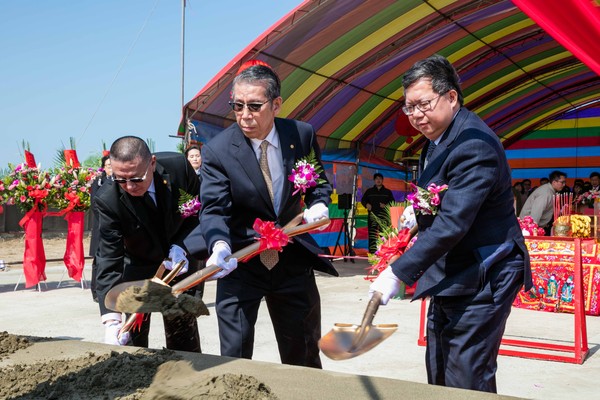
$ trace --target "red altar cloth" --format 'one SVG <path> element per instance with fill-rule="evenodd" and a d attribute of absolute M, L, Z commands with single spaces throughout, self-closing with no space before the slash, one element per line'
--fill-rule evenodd
<path fill-rule="evenodd" d="M 548 240 L 526 240 L 530 256 L 534 287 L 530 292 L 520 291 L 513 304 L 515 307 L 554 312 L 563 312 L 572 313 L 574 309 L 573 289 L 574 253 L 574 242 L 555 237 L 548 237 Z M 583 293 L 586 315 L 600 316 L 600 256 L 599 247 L 594 239 L 583 239 L 581 243 L 583 286 Z"/>

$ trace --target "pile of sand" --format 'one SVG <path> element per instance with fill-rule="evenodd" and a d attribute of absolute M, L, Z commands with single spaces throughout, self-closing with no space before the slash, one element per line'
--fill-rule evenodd
<path fill-rule="evenodd" d="M 42 360 L 32 363 L 10 365 L 0 369 L 0 399 L 59 399 L 63 400 L 88 399 L 189 399 L 193 398 L 235 400 L 277 400 L 268 387 L 252 376 L 231 374 L 211 375 L 194 370 L 189 362 L 180 361 L 182 357 L 178 353 L 168 350 L 132 349 L 133 353 L 113 351 L 109 354 L 97 355 L 90 351 L 85 357 L 69 358 L 67 354 L 63 360 Z M 10 359 L 10 354 L 26 348 L 39 339 L 17 336 L 2 332 L 0 336 L 0 348 L 4 357 Z"/>

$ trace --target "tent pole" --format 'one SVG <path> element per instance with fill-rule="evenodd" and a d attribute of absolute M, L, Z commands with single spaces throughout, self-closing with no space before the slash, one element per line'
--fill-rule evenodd
<path fill-rule="evenodd" d="M 354 249 L 354 243 L 355 221 L 356 202 L 357 190 L 357 185 L 359 169 L 360 155 L 360 143 L 356 142 L 356 151 L 357 151 L 355 164 L 356 168 L 356 172 L 354 176 L 353 182 L 352 193 L 352 205 L 350 217 L 350 230 L 349 228 L 350 236 L 351 248 Z M 353 250 L 351 256 L 355 255 Z"/>

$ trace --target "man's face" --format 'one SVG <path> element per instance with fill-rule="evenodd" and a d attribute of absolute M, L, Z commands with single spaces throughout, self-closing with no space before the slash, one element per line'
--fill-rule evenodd
<path fill-rule="evenodd" d="M 591 183 L 593 187 L 599 186 L 600 184 L 600 177 L 594 176 L 590 178 L 590 183 Z"/>
<path fill-rule="evenodd" d="M 531 188 L 531 182 L 527 180 L 525 181 L 523 181 L 523 187 L 525 191 L 529 191 Z"/>
<path fill-rule="evenodd" d="M 442 95 L 439 95 L 433 91 L 430 79 L 420 79 L 407 88 L 405 94 L 405 105 L 414 107 L 414 112 L 408 117 L 411 125 L 424 135 L 428 139 L 433 141 L 440 137 L 450 124 L 455 113 L 459 107 L 457 91 L 452 90 Z M 419 105 L 422 108 L 429 108 L 429 110 L 424 112 L 419 109 Z"/>
<path fill-rule="evenodd" d="M 374 182 L 377 187 L 381 187 L 383 183 L 383 178 L 379 177 L 375 177 L 377 178 L 374 178 Z"/>
<path fill-rule="evenodd" d="M 132 161 L 125 162 L 116 160 L 112 160 L 113 177 L 116 182 L 120 179 L 145 178 L 140 182 L 134 182 L 128 181 L 124 183 L 118 183 L 122 189 L 132 196 L 143 196 L 152 183 L 154 170 L 156 165 L 155 156 L 152 156 L 150 162 L 142 160 L 142 158 L 137 157 Z"/>
<path fill-rule="evenodd" d="M 566 176 L 563 175 L 558 178 L 558 179 L 553 181 L 552 184 L 551 184 L 555 191 L 559 192 L 559 191 L 563 190 L 563 189 L 566 184 Z"/>
<path fill-rule="evenodd" d="M 281 97 L 269 101 L 266 95 L 266 88 L 260 84 L 253 84 L 246 82 L 240 82 L 233 86 L 232 95 L 232 101 L 238 103 L 246 104 L 253 103 L 263 104 L 259 111 L 251 112 L 246 105 L 240 112 L 234 112 L 238 124 L 246 137 L 253 139 L 264 139 L 268 135 L 272 128 L 274 123 L 274 118 L 279 114 L 282 101 Z"/>

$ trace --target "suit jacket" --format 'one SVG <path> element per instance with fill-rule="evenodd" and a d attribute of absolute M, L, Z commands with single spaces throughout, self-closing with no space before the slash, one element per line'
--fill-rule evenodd
<path fill-rule="evenodd" d="M 97 177 L 92 183 L 90 189 L 90 197 L 92 217 L 92 223 L 90 243 L 89 252 L 89 256 L 94 257 L 96 253 L 99 239 L 98 238 L 99 233 L 98 232 L 99 220 L 97 211 L 95 209 L 95 197 L 97 193 L 99 188 L 103 185 L 112 183 L 112 180 L 108 179 L 105 172 L 102 172 L 101 176 Z"/>
<path fill-rule="evenodd" d="M 198 224 L 198 218 L 193 217 L 183 218 L 178 210 L 178 205 L 181 189 L 192 195 L 198 195 L 199 191 L 198 177 L 185 157 L 181 153 L 166 152 L 155 154 L 157 159 L 156 169 L 153 176 L 156 192 L 158 212 L 151 213 L 136 199 L 127 194 L 118 184 L 114 183 L 101 186 L 95 198 L 99 221 L 99 242 L 96 254 L 97 272 L 97 289 L 101 314 L 113 311 L 105 308 L 104 299 L 107 292 L 118 283 L 151 278 L 161 263 L 168 255 L 171 244 L 176 244 L 185 249 L 183 240 Z M 197 270 L 197 261 L 189 258 L 189 272 L 178 276 L 177 281 Z"/>
<path fill-rule="evenodd" d="M 275 221 L 276 225 L 283 226 L 302 212 L 301 193 L 294 194 L 293 183 L 287 179 L 297 161 L 307 156 L 312 149 L 319 163 L 321 155 L 314 130 L 311 125 L 295 120 L 276 118 L 275 125 L 279 138 L 283 161 L 284 183 L 281 194 L 282 199 L 279 214 L 274 209 L 258 161 L 249 139 L 245 137 L 237 124 L 233 124 L 204 145 L 202 151 L 201 182 L 201 196 L 202 208 L 199 227 L 194 237 L 204 236 L 208 249 L 212 248 L 215 242 L 221 240 L 229 243 L 234 252 L 255 242 L 258 235 L 252 227 L 256 218 L 266 221 Z M 293 237 L 293 242 L 284 247 L 280 257 L 280 267 L 290 270 L 310 267 L 337 276 L 337 272 L 329 261 L 318 256 L 321 250 L 309 233 Z M 308 208 L 319 201 L 329 205 L 332 189 L 324 172 L 319 177 L 327 182 L 307 190 L 303 200 Z M 195 237 L 187 240 L 194 241 Z"/>
<path fill-rule="evenodd" d="M 408 284 L 418 283 L 414 299 L 430 295 L 455 296 L 474 294 L 480 289 L 489 270 L 500 262 L 510 262 L 511 258 L 520 260 L 518 252 L 523 254 L 525 274 L 524 283 L 527 290 L 532 286 L 528 254 L 514 210 L 510 170 L 503 148 L 495 133 L 475 114 L 462 107 L 432 155 L 426 169 L 422 168 L 426 151 L 422 152 L 420 162 L 422 172 L 418 181 L 419 186 L 425 188 L 431 183 L 448 184 L 448 189 L 441 193 L 441 204 L 436 216 L 417 214 L 417 221 L 419 228 L 418 239 L 410 249 L 392 265 L 394 273 Z"/>

